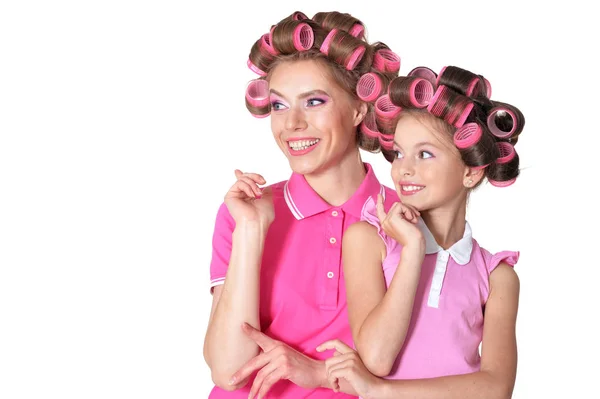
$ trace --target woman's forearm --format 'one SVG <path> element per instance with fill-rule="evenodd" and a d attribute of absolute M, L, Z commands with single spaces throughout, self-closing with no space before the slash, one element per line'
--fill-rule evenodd
<path fill-rule="evenodd" d="M 415 251 L 404 250 L 399 264 L 389 288 L 381 302 L 372 310 L 364 321 L 355 340 L 357 350 L 366 367 L 374 374 L 378 376 L 387 376 L 391 369 L 398 354 L 403 346 L 410 322 L 417 287 L 419 281 L 423 256 L 420 249 Z"/>
<path fill-rule="evenodd" d="M 259 317 L 259 296 L 260 266 L 267 229 L 256 222 L 247 224 L 238 224 L 233 232 L 231 257 L 220 299 L 216 307 L 211 321 L 208 327 L 205 342 L 205 356 L 212 373 L 213 381 L 219 386 L 225 389 L 235 389 L 246 382 L 234 386 L 228 386 L 229 380 L 234 373 L 249 360 L 258 354 L 259 349 L 255 342 L 246 336 L 242 330 L 242 324 L 246 322 L 260 330 Z"/>

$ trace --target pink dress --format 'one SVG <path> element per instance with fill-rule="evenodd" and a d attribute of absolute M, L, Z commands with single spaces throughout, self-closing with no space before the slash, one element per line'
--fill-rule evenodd
<path fill-rule="evenodd" d="M 470 373 L 480 370 L 479 346 L 482 341 L 483 327 L 483 310 L 489 295 L 489 275 L 502 261 L 514 267 L 519 257 L 519 252 L 505 251 L 493 254 L 480 247 L 472 237 L 470 227 L 467 222 L 463 238 L 447 250 L 439 247 L 431 233 L 421 219 L 419 225 L 426 239 L 426 252 L 407 336 L 404 345 L 397 358 L 388 379 L 418 379 Z M 387 248 L 387 255 L 383 263 L 383 269 L 387 288 L 388 288 L 400 260 L 401 246 L 383 232 L 376 214 L 376 202 L 371 198 L 365 205 L 361 219 L 376 227 Z"/>

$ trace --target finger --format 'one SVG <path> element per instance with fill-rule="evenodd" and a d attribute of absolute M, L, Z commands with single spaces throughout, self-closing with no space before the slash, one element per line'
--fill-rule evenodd
<path fill-rule="evenodd" d="M 417 219 L 416 213 L 409 207 L 405 206 L 407 205 L 403 205 L 400 207 L 400 211 L 404 219 L 405 219 L 410 222 L 415 223 Z"/>
<path fill-rule="evenodd" d="M 327 341 L 320 345 L 316 348 L 317 352 L 322 352 L 326 350 L 329 350 L 334 349 L 341 353 L 342 354 L 354 352 L 354 350 L 347 345 L 341 341 L 336 339 L 337 340 L 333 340 Z"/>
<path fill-rule="evenodd" d="M 346 361 L 353 358 L 355 356 L 354 352 L 350 353 L 344 354 L 336 357 L 332 357 L 326 360 L 325 364 L 326 366 L 326 372 L 329 374 L 331 370 L 335 369 L 337 365 Z"/>
<path fill-rule="evenodd" d="M 264 398 L 267 393 L 274 384 L 280 380 L 284 378 L 284 372 L 280 367 L 267 376 L 266 377 L 258 393 L 258 399 Z"/>
<path fill-rule="evenodd" d="M 376 210 L 377 212 L 377 216 L 380 222 L 383 222 L 387 216 L 385 212 L 383 201 L 383 197 L 380 193 L 379 195 L 378 193 Z"/>
<path fill-rule="evenodd" d="M 244 333 L 249 337 L 256 342 L 256 344 L 260 346 L 263 351 L 267 352 L 271 350 L 276 345 L 277 341 L 269 337 L 249 324 L 245 322 L 242 326 Z"/>
<path fill-rule="evenodd" d="M 229 382 L 229 385 L 234 385 L 239 382 L 244 380 L 257 370 L 261 369 L 271 361 L 271 357 L 266 353 L 261 353 L 250 360 L 245 364 L 237 371 L 234 374 Z"/>
<path fill-rule="evenodd" d="M 256 196 L 251 186 L 246 182 L 242 180 L 238 180 L 234 186 L 237 190 L 238 192 L 242 192 L 246 194 L 247 198 L 255 198 Z M 231 189 L 235 192 L 234 188 Z"/>
<path fill-rule="evenodd" d="M 339 351 L 335 350 L 333 354 L 334 358 L 335 357 L 342 355 Z"/>
<path fill-rule="evenodd" d="M 255 195 L 260 196 L 262 193 L 261 189 L 259 187 L 255 181 L 250 178 L 246 176 L 243 176 L 239 178 L 238 181 L 242 181 L 248 184 L 252 189 L 255 194 Z"/>
<path fill-rule="evenodd" d="M 328 375 L 338 377 L 335 375 L 336 371 L 344 369 L 348 369 L 352 367 L 354 363 L 352 359 L 349 358 L 331 367 L 329 371 L 328 370 Z"/>
<path fill-rule="evenodd" d="M 337 378 L 333 377 L 328 377 L 328 381 L 331 388 L 336 393 L 340 391 L 339 382 L 339 381 Z"/>
<path fill-rule="evenodd" d="M 254 173 L 245 173 L 242 175 L 248 177 L 254 181 L 259 184 L 266 184 L 266 181 L 262 175 Z"/>
<path fill-rule="evenodd" d="M 241 170 L 237 169 L 234 170 L 236 171 L 234 171 L 236 179 L 239 179 L 242 175 L 243 177 L 243 172 Z"/>
<path fill-rule="evenodd" d="M 257 374 L 255 378 L 249 393 L 249 398 L 254 398 L 257 394 L 262 386 L 264 381 L 272 372 L 276 370 L 278 366 L 274 360 L 263 367 Z"/>

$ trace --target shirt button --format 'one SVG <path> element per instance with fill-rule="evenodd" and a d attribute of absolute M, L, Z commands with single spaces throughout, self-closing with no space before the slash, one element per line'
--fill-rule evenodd
<path fill-rule="evenodd" d="M 327 273 L 327 277 L 330 279 L 333 278 L 334 274 L 334 273 L 330 271 L 330 272 Z"/>
<path fill-rule="evenodd" d="M 337 217 L 338 216 L 338 212 L 337 211 L 333 211 L 332 214 L 332 216 Z"/>
<path fill-rule="evenodd" d="M 333 237 L 332 236 L 329 240 L 331 244 L 335 244 L 336 243 L 336 239 Z"/>

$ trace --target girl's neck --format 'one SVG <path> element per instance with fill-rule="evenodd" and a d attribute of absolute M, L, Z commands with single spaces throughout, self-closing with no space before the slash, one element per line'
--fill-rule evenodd
<path fill-rule="evenodd" d="M 450 203 L 445 206 L 423 212 L 421 212 L 421 216 L 435 239 L 438 245 L 446 250 L 463 238 L 466 220 L 466 198 L 458 198 L 456 202 Z"/>
<path fill-rule="evenodd" d="M 333 206 L 339 206 L 345 203 L 356 191 L 363 181 L 366 175 L 366 170 L 357 147 L 357 149 L 346 156 L 337 165 L 331 165 L 321 172 L 305 175 L 307 182 L 322 199 Z"/>

